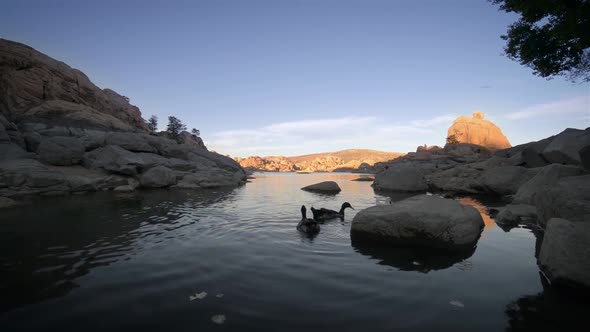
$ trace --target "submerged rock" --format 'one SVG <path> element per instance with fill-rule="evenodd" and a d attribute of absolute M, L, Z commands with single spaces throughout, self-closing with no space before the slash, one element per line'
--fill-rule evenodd
<path fill-rule="evenodd" d="M 332 181 L 326 181 L 322 182 L 311 185 L 301 188 L 303 190 L 312 192 L 331 193 L 338 193 L 342 190 L 341 189 L 336 182 Z"/>
<path fill-rule="evenodd" d="M 590 287 L 590 223 L 586 222 L 573 222 L 565 219 L 557 218 L 553 218 L 548 221 L 539 257 L 539 264 L 541 268 L 552 283 L 570 286 L 579 286 Z"/>
<path fill-rule="evenodd" d="M 419 195 L 388 205 L 379 205 L 361 211 L 354 217 L 351 228 L 351 235 L 357 242 L 366 240 L 380 242 L 396 246 L 408 246 L 428 248 L 437 248 L 453 250 L 472 248 L 476 243 L 484 226 L 483 220 L 479 212 L 474 207 L 462 205 L 456 201 L 435 196 Z"/>

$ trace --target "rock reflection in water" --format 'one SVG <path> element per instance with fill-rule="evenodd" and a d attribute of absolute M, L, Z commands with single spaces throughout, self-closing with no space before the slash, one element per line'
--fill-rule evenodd
<path fill-rule="evenodd" d="M 390 266 L 402 271 L 415 271 L 425 273 L 436 270 L 440 270 L 448 268 L 469 258 L 474 254 L 476 248 L 456 252 L 440 251 L 433 249 L 425 249 L 381 246 L 379 245 L 370 245 L 365 242 L 351 241 L 352 247 L 361 254 L 379 260 L 378 264 Z"/>
<path fill-rule="evenodd" d="M 4 211 L 0 218 L 0 229 L 2 236 L 0 243 L 0 292 L 2 296 L 0 300 L 0 312 L 5 312 L 26 304 L 64 295 L 80 285 L 75 281 L 97 267 L 107 266 L 123 259 L 130 260 L 138 248 L 136 240 L 186 226 L 194 222 L 190 218 L 182 220 L 182 213 L 169 213 L 173 206 L 170 201 L 183 201 L 196 207 L 210 205 L 227 198 L 230 191 L 224 190 L 211 190 L 198 193 L 179 191 L 153 191 L 128 194 L 99 193 L 83 196 L 62 197 L 53 199 L 45 198 L 33 203 L 45 212 L 43 216 L 38 216 L 35 209 L 17 209 Z"/>
<path fill-rule="evenodd" d="M 471 197 L 462 197 L 457 200 L 464 205 L 468 205 L 473 207 L 479 212 L 483 219 L 484 223 L 484 232 L 488 230 L 493 227 L 497 226 L 496 222 L 491 218 L 487 207 L 477 200 Z"/>
<path fill-rule="evenodd" d="M 590 304 L 588 301 L 588 294 L 573 293 L 572 290 L 554 289 L 546 282 L 544 277 L 540 275 L 543 291 L 535 295 L 529 295 L 521 297 L 507 305 L 505 312 L 508 317 L 508 331 L 522 331 L 526 330 L 549 331 L 578 331 L 585 330 L 584 326 L 587 324 L 587 316 L 590 311 Z"/>

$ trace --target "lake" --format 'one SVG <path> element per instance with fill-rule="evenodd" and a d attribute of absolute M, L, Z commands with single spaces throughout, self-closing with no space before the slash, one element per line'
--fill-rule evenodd
<path fill-rule="evenodd" d="M 255 179 L 240 188 L 197 191 L 169 190 L 142 191 L 130 194 L 99 193 L 76 196 L 35 198 L 25 207 L 3 210 L 0 215 L 0 331 L 114 331 L 119 330 L 170 331 L 358 331 L 363 329 L 371 331 L 455 329 L 497 331 L 513 328 L 542 328 L 584 318 L 589 308 L 582 300 L 550 290 L 540 275 L 535 256 L 537 237 L 533 231 L 522 227 L 504 231 L 487 216 L 484 207 L 479 206 L 486 219 L 486 226 L 475 250 L 458 256 L 423 253 L 401 249 L 352 245 L 350 238 L 350 225 L 355 213 L 364 208 L 404 198 L 408 195 L 385 195 L 373 192 L 370 182 L 350 181 L 359 174 L 333 173 L 299 174 L 287 173 L 255 173 Z M 301 205 L 338 209 L 347 200 L 356 210 L 347 210 L 345 219 L 326 222 L 317 237 L 309 237 L 296 231 Z M 338 181 L 343 192 L 334 196 L 320 195 L 299 190 L 303 186 L 326 180 Z"/>

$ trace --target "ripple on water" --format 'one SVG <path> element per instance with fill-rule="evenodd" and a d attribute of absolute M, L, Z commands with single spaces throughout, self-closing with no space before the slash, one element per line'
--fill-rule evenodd
<path fill-rule="evenodd" d="M 161 330 L 163 326 L 175 330 L 204 330 L 224 328 L 264 331 L 315 330 L 387 330 L 402 328 L 429 330 L 435 327 L 447 329 L 469 326 L 477 330 L 502 330 L 507 323 L 503 308 L 523 296 L 542 292 L 534 256 L 535 236 L 527 229 L 515 229 L 508 233 L 490 224 L 472 256 L 443 261 L 393 249 L 377 250 L 355 247 L 350 243 L 350 224 L 357 212 L 373 205 L 404 197 L 375 193 L 368 182 L 349 181 L 357 174 L 258 174 L 255 180 L 238 189 L 194 191 L 147 191 L 123 196 L 101 193 L 58 200 L 35 201 L 35 211 L 8 212 L 0 216 L 0 266 L 3 277 L 0 287 L 4 294 L 0 309 L 0 323 L 8 329 L 69 330 L 68 326 L 124 329 Z M 296 231 L 301 205 L 338 209 L 345 200 L 351 203 L 356 210 L 347 210 L 345 219 L 322 223 L 320 235 L 310 237 Z M 300 190 L 302 186 L 326 180 L 337 180 L 343 192 L 334 196 L 318 195 Z M 225 295 L 221 297 L 209 296 L 199 301 L 188 301 L 189 296 L 199 292 Z M 215 326 L 210 317 L 222 314 L 226 317 L 223 326 Z M 465 307 L 459 309 L 451 305 L 450 301 L 461 301 Z M 518 271 L 508 279 L 506 271 Z"/>

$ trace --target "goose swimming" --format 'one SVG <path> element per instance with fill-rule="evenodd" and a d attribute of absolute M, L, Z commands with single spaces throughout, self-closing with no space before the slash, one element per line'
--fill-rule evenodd
<path fill-rule="evenodd" d="M 311 208 L 314 219 L 314 220 L 319 221 L 324 221 L 326 220 L 338 218 L 343 219 L 344 217 L 344 212 L 346 208 L 350 208 L 354 210 L 350 203 L 346 202 L 342 204 L 340 211 L 337 211 L 324 208 L 316 209 L 312 207 Z"/>
<path fill-rule="evenodd" d="M 308 219 L 306 216 L 306 207 L 302 204 L 301 210 L 302 218 L 298 225 L 297 226 L 297 230 L 306 233 L 310 234 L 314 234 L 319 233 L 320 229 L 320 225 L 316 221 L 312 219 Z"/>

